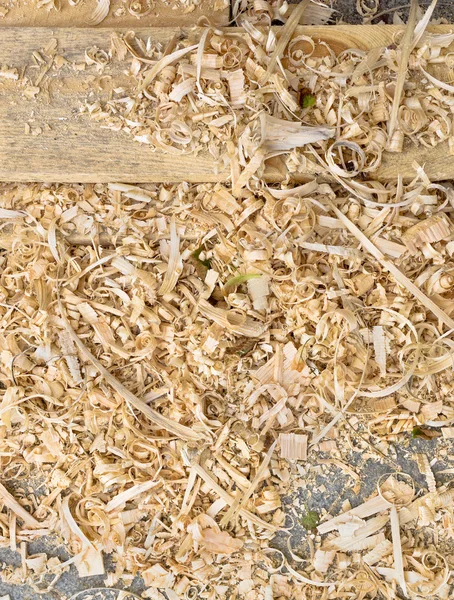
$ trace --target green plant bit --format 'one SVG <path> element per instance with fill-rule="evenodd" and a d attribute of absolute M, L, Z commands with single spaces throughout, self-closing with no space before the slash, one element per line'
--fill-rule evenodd
<path fill-rule="evenodd" d="M 208 259 L 203 260 L 201 259 L 200 258 L 201 253 L 204 252 L 204 248 L 201 246 L 194 251 L 191 256 L 197 261 L 209 270 L 211 267 L 211 261 Z"/>
<path fill-rule="evenodd" d="M 309 108 L 315 105 L 316 101 L 316 99 L 313 95 L 309 94 L 306 94 L 302 96 L 301 101 L 301 105 L 303 109 Z"/>
<path fill-rule="evenodd" d="M 261 273 L 252 273 L 250 274 L 246 274 L 235 276 L 229 279 L 224 285 L 223 290 L 224 295 L 228 294 L 232 288 L 235 288 L 243 283 L 247 282 L 248 280 L 261 277 Z"/>
<path fill-rule="evenodd" d="M 431 440 L 433 439 L 441 436 L 441 433 L 437 431 L 423 429 L 417 426 L 416 426 L 412 429 L 411 433 L 411 437 L 415 439 L 419 438 L 422 439 L 427 440 Z"/>
<path fill-rule="evenodd" d="M 320 522 L 320 514 L 315 511 L 307 509 L 309 508 L 305 504 L 306 508 L 306 513 L 301 519 L 301 523 L 303 527 L 307 530 L 312 530 L 316 528 Z"/>

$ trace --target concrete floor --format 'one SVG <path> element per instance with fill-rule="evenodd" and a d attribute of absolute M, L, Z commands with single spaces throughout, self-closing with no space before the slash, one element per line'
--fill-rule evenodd
<path fill-rule="evenodd" d="M 412 457 L 414 453 L 423 452 L 432 457 L 435 442 L 412 438 L 407 434 L 390 452 L 390 462 L 370 460 L 364 463 L 359 452 L 354 452 L 343 458 L 361 474 L 367 473 L 367 477 L 362 477 L 363 483 L 358 497 L 353 493 L 350 479 L 338 471 L 327 471 L 316 476 L 317 487 L 326 483 L 327 492 L 321 493 L 303 484 L 296 497 L 286 499 L 285 504 L 290 514 L 294 514 L 295 507 L 302 507 L 306 504 L 312 510 L 332 509 L 334 504 L 340 509 L 342 502 L 348 499 L 357 504 L 374 491 L 377 481 L 382 474 L 391 472 L 393 464 L 413 477 L 417 486 L 425 487 L 424 477 L 420 474 Z M 44 595 L 35 593 L 29 586 L 13 586 L 0 582 L 0 597 L 9 593 L 11 600 L 61 600 L 72 597 L 76 600 L 85 600 L 86 596 L 82 591 L 103 586 L 103 577 L 93 577 L 80 580 L 75 569 L 71 568 L 69 572 L 63 574 L 54 591 Z M 50 556 L 57 556 L 62 560 L 68 559 L 69 555 L 62 546 L 57 546 L 50 540 L 43 540 L 29 544 L 28 554 L 45 552 Z M 356 0 L 338 0 L 333 4 L 338 12 L 338 18 L 350 23 L 361 23 L 363 19 L 356 13 Z M 454 0 L 439 0 L 436 16 L 454 23 Z M 307 532 L 301 527 L 295 527 L 291 546 L 304 556 Z M 20 556 L 7 549 L 0 549 L 0 573 L 6 565 L 20 566 Z M 381 0 L 379 12 L 395 8 L 408 6 L 408 0 Z M 440 461 L 433 468 L 439 485 L 449 480 L 450 475 L 436 474 L 448 466 Z M 139 594 L 143 591 L 143 584 L 139 577 L 135 579 L 129 591 Z M 96 595 L 96 600 L 117 600 L 116 593 L 105 592 Z M 275 546 L 286 551 L 286 536 L 275 539 Z M 317 466 L 309 463 L 306 467 L 308 478 L 312 479 L 311 473 Z M 392 12 L 382 17 L 383 21 L 392 23 Z M 407 8 L 398 11 L 402 17 L 406 18 Z M 430 2 L 424 1 L 419 4 L 425 7 Z M 106 558 L 106 568 L 112 567 Z M 123 600 L 134 600 L 131 596 Z"/>
<path fill-rule="evenodd" d="M 393 16 L 396 11 L 405 20 L 408 14 L 408 8 L 411 0 L 379 0 L 379 6 L 377 14 L 381 13 L 385 11 L 391 11 L 386 14 L 372 21 L 372 23 L 385 22 L 383 23 L 393 24 Z M 356 12 L 356 0 L 333 0 L 333 6 L 338 12 L 338 18 L 342 18 L 342 20 L 348 23 L 362 23 L 362 17 Z M 434 18 L 441 18 L 445 19 L 449 22 L 454 22 L 454 0 L 438 0 L 438 4 L 434 14 Z M 430 4 L 430 0 L 419 0 L 419 4 L 421 8 L 425 8 Z M 370 0 L 369 5 L 372 6 L 374 0 Z"/>
<path fill-rule="evenodd" d="M 318 454 L 310 458 L 301 474 L 301 487 L 295 495 L 284 499 L 284 508 L 296 524 L 292 532 L 291 547 L 300 556 L 308 555 L 307 532 L 296 520 L 305 513 L 306 507 L 321 513 L 324 509 L 334 514 L 340 511 L 343 502 L 349 500 L 354 506 L 372 494 L 376 489 L 377 482 L 382 475 L 395 471 L 400 471 L 411 475 L 415 483 L 417 493 L 423 490 L 427 492 L 425 478 L 418 470 L 414 457 L 415 453 L 425 453 L 428 457 L 433 457 L 435 446 L 449 448 L 449 441 L 414 439 L 408 434 L 403 434 L 398 443 L 391 446 L 387 460 L 375 459 L 364 460 L 360 445 L 362 440 L 353 436 L 353 450 L 342 455 L 342 460 L 356 471 L 361 477 L 361 489 L 357 495 L 353 490 L 353 479 L 334 466 L 326 466 L 321 471 L 318 462 L 320 458 L 329 459 L 333 456 Z M 0 597 L 9 593 L 11 600 L 62 600 L 70 598 L 74 600 L 86 600 L 87 596 L 83 591 L 104 586 L 102 576 L 78 579 L 76 570 L 72 567 L 68 572 L 64 573 L 53 591 L 44 595 L 35 593 L 29 586 L 16 586 L 0 583 Z M 28 549 L 29 554 L 45 552 L 50 556 L 58 556 L 62 561 L 68 559 L 69 555 L 63 546 L 55 544 L 52 539 L 45 539 L 29 544 Z M 438 486 L 452 479 L 451 474 L 439 473 L 451 465 L 440 460 L 433 467 Z M 0 561 L 3 567 L 7 565 L 20 566 L 19 555 L 3 548 L 0 552 Z M 273 546 L 287 552 L 287 534 L 277 536 L 273 542 Z M 142 581 L 138 576 L 128 590 L 139 595 L 144 589 Z M 117 600 L 117 594 L 110 592 L 100 592 L 95 595 L 95 600 Z M 106 570 L 114 570 L 111 561 L 106 557 Z M 138 596 L 129 596 L 121 600 L 133 600 Z M 326 486 L 326 491 L 320 491 L 321 486 Z"/>

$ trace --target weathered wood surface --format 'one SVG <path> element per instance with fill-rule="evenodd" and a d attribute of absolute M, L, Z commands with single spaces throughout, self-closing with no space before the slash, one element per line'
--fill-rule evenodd
<path fill-rule="evenodd" d="M 230 0 L 200 0 L 198 7 L 183 0 L 123 0 L 111 0 L 109 14 L 97 27 L 124 27 L 128 28 L 145 27 L 169 27 L 197 25 L 202 18 L 213 25 L 227 25 L 230 17 Z M 60 7 L 59 11 L 52 7 L 49 11 L 50 4 L 38 8 L 39 0 L 17 0 L 13 3 L 7 3 L 7 12 L 0 20 L 0 28 L 5 27 L 87 27 L 90 18 L 97 4 L 97 0 L 83 0 L 75 6 L 71 6 L 67 0 L 54 0 Z M 143 16 L 138 17 L 133 14 L 134 10 L 144 12 Z M 5 8 L 0 7 L 0 15 L 4 12 Z"/>
<path fill-rule="evenodd" d="M 0 77 L 0 181 L 94 182 L 122 181 L 138 183 L 170 181 L 208 182 L 224 180 L 230 175 L 226 169 L 219 171 L 210 155 L 194 155 L 176 156 L 152 151 L 149 146 L 136 142 L 126 134 L 105 129 L 79 111 L 86 101 L 101 96 L 105 101 L 112 89 L 120 86 L 132 88 L 136 83 L 123 74 L 121 66 L 114 63 L 107 71 L 98 74 L 92 71 L 77 71 L 71 68 L 50 69 L 43 80 L 43 90 L 35 99 L 26 99 L 20 83 Z M 23 69 L 33 79 L 32 57 L 32 52 L 46 46 L 52 37 L 58 41 L 58 52 L 72 63 L 83 63 L 86 49 L 95 45 L 108 50 L 113 29 L 104 28 L 84 29 L 5 28 L 1 31 L 0 64 Z M 388 154 L 376 175 L 383 180 L 393 180 L 399 172 L 407 178 L 414 177 L 413 161 L 424 164 L 427 174 L 434 180 L 454 178 L 454 158 L 448 155 L 446 143 L 434 149 L 409 147 L 401 154 Z M 329 43 L 336 52 L 351 48 L 367 49 L 392 43 L 399 28 L 392 26 L 326 26 L 322 27 L 304 27 L 304 33 Z M 165 44 L 180 29 L 164 28 L 136 29 L 137 34 Z M 270 180 L 278 180 L 285 176 L 285 171 L 274 166 L 268 173 Z M 191 40 L 196 40 L 199 33 L 194 29 L 184 31 Z M 447 32 L 452 28 L 448 26 L 435 26 L 431 30 Z M 112 76 L 110 80 L 102 79 L 107 73 Z"/>

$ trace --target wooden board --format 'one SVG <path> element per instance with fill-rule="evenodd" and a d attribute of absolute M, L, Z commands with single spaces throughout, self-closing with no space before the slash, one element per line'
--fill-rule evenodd
<path fill-rule="evenodd" d="M 204 182 L 222 181 L 229 177 L 228 170 L 219 171 L 210 155 L 177 156 L 151 151 L 149 146 L 137 143 L 124 133 L 103 129 L 86 115 L 80 113 L 80 108 L 95 90 L 104 89 L 93 96 L 107 99 L 111 90 L 120 86 L 131 88 L 134 84 L 115 63 L 110 69 L 98 75 L 66 68 L 48 71 L 45 85 L 47 93 L 41 92 L 35 99 L 27 100 L 17 82 L 0 78 L 0 181 L 95 182 L 121 181 L 138 183 L 175 181 Z M 46 46 L 52 37 L 58 41 L 59 53 L 71 62 L 84 62 L 85 49 L 94 45 L 107 50 L 110 46 L 111 29 L 56 29 L 51 32 L 47 29 L 6 28 L 1 31 L 0 64 L 30 69 L 32 52 Z M 387 155 L 376 176 L 384 180 L 394 180 L 399 172 L 407 179 L 414 177 L 413 161 L 424 164 L 428 175 L 434 180 L 454 178 L 454 158 L 449 156 L 446 145 L 442 144 L 435 149 L 409 148 L 402 154 Z M 399 28 L 392 26 L 333 26 L 329 27 L 304 27 L 305 34 L 327 42 L 338 52 L 348 48 L 366 49 L 390 44 Z M 169 28 L 135 29 L 138 34 L 164 44 L 178 31 L 194 41 L 200 36 L 197 30 L 177 30 Z M 275 163 L 269 172 L 269 179 L 278 181 L 286 175 Z M 438 26 L 431 29 L 445 33 L 452 29 L 448 26 Z M 100 79 L 108 73 L 112 76 L 110 82 Z M 297 180 L 304 179 L 305 175 L 300 175 Z"/>
<path fill-rule="evenodd" d="M 98 27 L 123 27 L 127 28 L 146 27 L 168 27 L 198 25 L 201 18 L 214 25 L 227 25 L 230 17 L 230 0 L 200 0 L 199 5 L 192 4 L 192 0 L 138 0 L 143 7 L 152 6 L 151 10 L 139 18 L 130 12 L 130 7 L 133 0 L 111 0 L 109 14 Z M 97 4 L 97 0 L 82 0 L 75 6 L 71 6 L 67 0 L 53 0 L 61 4 L 60 10 L 46 8 L 49 4 L 38 8 L 39 0 L 17 0 L 13 1 L 0 2 L 0 27 L 86 27 L 89 20 Z M 6 8 L 6 14 L 1 17 Z"/>

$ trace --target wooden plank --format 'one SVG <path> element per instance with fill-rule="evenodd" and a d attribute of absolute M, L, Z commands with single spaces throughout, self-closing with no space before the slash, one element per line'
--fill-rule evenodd
<path fill-rule="evenodd" d="M 126 182 L 179 181 L 188 179 L 192 181 L 215 181 L 220 178 L 214 173 L 213 160 L 205 156 L 187 156 L 182 158 L 163 153 L 154 153 L 149 146 L 136 142 L 124 133 L 104 129 L 85 114 L 79 113 L 88 98 L 107 100 L 114 88 L 132 89 L 136 82 L 121 73 L 125 66 L 114 62 L 100 74 L 64 68 L 49 72 L 44 82 L 49 94 L 41 92 L 36 99 L 28 100 L 24 97 L 24 89 L 15 82 L 0 78 L 0 181 L 104 182 L 121 180 Z M 45 47 L 53 37 L 58 40 L 59 53 L 72 63 L 84 63 L 85 50 L 93 46 L 109 50 L 112 29 L 57 29 L 52 32 L 43 28 L 13 28 L 1 30 L 0 64 L 25 68 L 30 75 L 31 53 Z M 143 30 L 144 37 L 149 35 L 158 43 L 166 44 L 179 29 L 159 28 Z M 25 134 L 26 123 L 31 129 L 31 133 Z M 112 78 L 101 80 L 109 74 Z"/>
<path fill-rule="evenodd" d="M 190 0 L 173 0 L 169 1 L 159 0 L 111 0 L 109 14 L 98 27 L 123 27 L 127 28 L 148 27 L 171 27 L 197 25 L 201 18 L 213 25 L 227 25 L 230 17 L 230 0 L 200 0 L 198 7 Z M 89 20 L 97 4 L 97 0 L 82 0 L 76 6 L 72 6 L 65 0 L 55 0 L 61 4 L 60 10 L 46 8 L 49 4 L 38 8 L 28 0 L 17 0 L 13 3 L 5 3 L 9 10 L 0 20 L 0 27 L 86 27 Z M 140 6 L 142 11 L 147 13 L 140 17 L 135 16 L 131 11 L 131 4 Z M 0 7 L 0 15 L 5 10 Z M 152 7 L 148 13 L 148 6 Z"/>
<path fill-rule="evenodd" d="M 101 73 L 64 68 L 48 71 L 43 87 L 44 91 L 31 101 L 24 97 L 24 87 L 14 81 L 0 78 L 0 181 L 97 182 L 119 181 L 140 183 L 166 181 L 212 182 L 225 180 L 229 175 L 228 170 L 219 170 L 213 159 L 207 154 L 178 156 L 152 151 L 149 146 L 135 142 L 125 133 L 104 129 L 79 110 L 90 96 L 106 100 L 113 89 L 122 86 L 129 90 L 136 83 L 123 74 L 124 65 L 114 63 Z M 428 175 L 434 180 L 454 178 L 454 159 L 449 156 L 444 143 L 434 149 L 411 148 L 399 155 L 387 155 L 376 175 L 383 180 L 394 180 L 399 172 L 407 178 L 414 177 L 413 161 L 424 164 Z M 329 43 L 336 52 L 351 48 L 367 49 L 392 43 L 398 27 L 389 26 L 304 27 L 304 33 Z M 32 52 L 46 46 L 51 38 L 49 29 L 5 28 L 2 32 L 2 43 L 0 47 L 0 64 L 30 70 Z M 58 52 L 72 63 L 83 63 L 86 48 L 94 46 L 109 50 L 112 30 L 107 28 L 85 29 L 67 29 L 54 29 L 51 36 L 58 41 Z M 187 36 L 191 44 L 201 33 L 195 29 L 150 28 L 136 30 L 138 35 L 165 44 L 176 33 Z M 274 161 L 269 170 L 268 179 L 277 181 L 285 177 L 285 171 Z M 435 26 L 432 30 L 446 33 L 452 29 L 448 26 Z M 297 176 L 296 181 L 304 179 L 308 174 Z M 31 133 L 25 133 L 26 123 Z"/>

